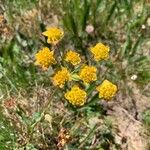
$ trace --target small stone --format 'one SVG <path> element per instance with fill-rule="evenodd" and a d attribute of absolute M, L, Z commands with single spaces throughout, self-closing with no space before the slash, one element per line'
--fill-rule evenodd
<path fill-rule="evenodd" d="M 131 80 L 135 81 L 137 79 L 137 75 L 132 75 L 131 78 Z"/>
<path fill-rule="evenodd" d="M 146 29 L 146 27 L 143 23 L 142 28 L 142 29 Z"/>

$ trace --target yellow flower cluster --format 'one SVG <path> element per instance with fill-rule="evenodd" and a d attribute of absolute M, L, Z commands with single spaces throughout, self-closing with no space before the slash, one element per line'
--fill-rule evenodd
<path fill-rule="evenodd" d="M 38 52 L 35 56 L 36 60 L 35 64 L 41 66 L 44 70 L 48 69 L 48 68 L 51 64 L 55 64 L 56 62 L 56 61 L 53 55 L 55 53 L 52 51 L 50 51 L 50 49 L 46 47 L 44 48 Z"/>
<path fill-rule="evenodd" d="M 111 81 L 105 80 L 104 80 L 102 84 L 97 87 L 97 89 L 99 92 L 99 97 L 102 98 L 106 99 L 107 100 L 111 99 L 116 93 L 117 91 L 117 86 L 110 82 Z"/>
<path fill-rule="evenodd" d="M 66 67 L 62 67 L 61 70 L 57 71 L 52 78 L 53 84 L 58 87 L 63 88 L 66 83 L 67 82 L 71 80 L 77 81 L 81 80 L 85 84 L 89 84 L 97 80 L 97 68 L 93 66 L 84 65 L 83 67 L 79 66 L 80 67 L 76 68 L 71 74 Z M 84 105 L 86 101 L 87 95 L 86 91 L 85 91 L 77 86 L 73 86 L 70 91 L 66 92 L 65 97 L 71 104 L 76 106 L 80 106 Z M 48 69 L 49 65 L 56 64 L 56 61 L 54 57 L 54 51 L 52 51 L 48 48 L 46 47 L 41 50 L 35 55 L 36 60 L 35 64 L 36 64 L 40 66 L 44 69 Z M 117 86 L 107 80 L 104 80 L 102 84 L 97 87 L 97 91 L 99 91 L 99 97 L 108 100 L 110 99 L 116 94 L 117 90 Z M 52 44 L 52 45 L 55 50 L 55 45 L 61 40 L 64 35 L 63 31 L 57 28 L 47 28 L 47 31 L 43 32 L 43 35 L 47 37 L 47 43 Z M 90 50 L 93 55 L 95 60 L 97 61 L 104 60 L 108 59 L 109 55 L 109 47 L 106 46 L 101 43 L 99 43 L 92 47 L 91 46 Z M 65 61 L 69 62 L 70 63 L 74 66 L 79 65 L 81 62 L 80 54 L 72 50 L 68 50 L 68 51 L 65 56 Z M 62 60 L 60 60 L 61 64 Z M 79 71 L 77 70 L 80 69 Z"/>
<path fill-rule="evenodd" d="M 73 105 L 76 106 L 80 106 L 84 105 L 84 104 L 86 101 L 87 95 L 85 91 L 81 89 L 77 86 L 73 86 L 70 91 L 69 91 L 65 94 L 65 98 Z"/>
<path fill-rule="evenodd" d="M 81 61 L 80 55 L 77 53 L 71 50 L 69 50 L 66 55 L 65 61 L 66 60 L 68 62 L 70 62 L 73 66 L 74 64 L 74 66 L 79 64 Z"/>
<path fill-rule="evenodd" d="M 56 45 L 57 44 L 59 40 L 61 40 L 64 34 L 63 31 L 55 27 L 54 27 L 47 28 L 47 31 L 43 32 L 43 35 L 47 37 L 48 39 L 47 38 L 47 43 Z"/>
<path fill-rule="evenodd" d="M 103 60 L 107 60 L 109 57 L 109 51 L 110 51 L 108 46 L 103 45 L 102 43 L 99 43 L 97 44 L 93 47 L 90 48 L 90 50 L 94 56 L 94 59 L 97 61 Z"/>
<path fill-rule="evenodd" d="M 79 76 L 81 79 L 81 81 L 82 79 L 84 83 L 89 83 L 97 80 L 97 74 L 96 76 L 97 68 L 93 66 L 86 66 L 88 65 L 84 66 L 81 70 L 79 74 Z"/>
<path fill-rule="evenodd" d="M 66 82 L 70 80 L 70 74 L 68 70 L 66 69 L 68 68 L 62 68 L 62 70 L 58 71 L 54 76 L 52 79 L 53 79 L 53 84 L 56 86 L 60 86 L 58 87 L 63 88 Z"/>

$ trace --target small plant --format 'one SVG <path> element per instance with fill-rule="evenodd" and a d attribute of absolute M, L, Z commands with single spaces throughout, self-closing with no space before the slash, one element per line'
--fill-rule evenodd
<path fill-rule="evenodd" d="M 47 37 L 46 40 L 49 44 L 48 46 L 43 48 L 35 54 L 35 65 L 39 66 L 42 72 L 52 72 L 48 82 L 52 82 L 53 87 L 51 87 L 52 96 L 47 101 L 47 105 L 39 113 L 41 117 L 35 122 L 35 126 L 32 125 L 32 131 L 37 123 L 41 121 L 46 112 L 49 108 L 51 104 L 51 99 L 55 98 L 56 102 L 57 101 L 63 100 L 64 106 L 68 108 L 71 111 L 78 114 L 80 111 L 85 113 L 86 116 L 86 111 L 99 103 L 101 98 L 107 101 L 109 101 L 115 96 L 118 89 L 116 85 L 112 83 L 103 77 L 103 80 L 100 76 L 101 72 L 100 68 L 97 68 L 98 64 L 103 61 L 108 61 L 109 57 L 110 48 L 101 43 L 96 44 L 96 46 L 92 46 L 86 50 L 91 58 L 87 61 L 85 56 L 83 54 L 71 49 L 65 49 L 65 50 L 61 48 L 61 40 L 64 36 L 64 32 L 60 29 L 56 28 L 47 28 L 47 30 L 42 34 Z M 90 132 L 87 136 L 91 136 L 91 134 L 95 131 L 96 125 Z M 57 91 L 60 91 L 58 96 Z M 64 146 L 66 143 L 61 144 Z M 32 132 L 28 133 L 32 135 Z M 86 137 L 84 144 L 87 139 Z M 81 144 L 79 147 L 83 145 Z"/>
<path fill-rule="evenodd" d="M 83 106 L 84 104 L 89 105 L 87 104 L 93 101 L 93 96 L 88 97 L 88 93 L 87 92 L 90 87 L 91 89 L 91 85 L 92 83 L 93 89 L 94 90 L 90 91 L 92 94 L 95 90 L 94 87 L 98 86 L 97 90 L 99 93 L 99 98 L 103 98 L 106 100 L 110 100 L 116 94 L 117 90 L 117 86 L 111 83 L 110 81 L 106 80 L 102 81 L 99 74 L 97 73 L 101 72 L 100 68 L 99 71 L 94 63 L 98 62 L 106 60 L 109 58 L 109 47 L 106 46 L 101 43 L 99 43 L 95 46 L 88 49 L 85 51 L 89 51 L 91 58 L 88 62 L 86 61 L 85 57 L 78 53 L 74 50 L 60 50 L 59 47 L 59 43 L 58 43 L 64 35 L 64 33 L 61 29 L 55 28 L 48 28 L 47 31 L 43 32 L 43 35 L 47 37 L 47 42 L 50 44 L 51 48 L 46 47 L 39 51 L 35 56 L 36 60 L 35 64 L 40 66 L 43 70 L 47 70 L 51 67 L 52 71 L 53 69 L 54 75 L 50 77 L 53 84 L 57 88 L 62 88 L 62 93 L 66 92 L 64 97 L 74 106 Z M 97 85 L 101 83 L 101 85 Z M 95 96 L 94 99 L 96 98 Z"/>

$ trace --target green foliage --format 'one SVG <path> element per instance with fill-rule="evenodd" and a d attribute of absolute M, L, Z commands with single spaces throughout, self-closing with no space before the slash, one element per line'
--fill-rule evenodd
<path fill-rule="evenodd" d="M 9 5 L 16 7 L 15 9 L 22 10 L 22 9 L 31 8 L 39 1 L 37 0 L 11 0 L 9 1 L 4 1 L 5 4 L 9 7 L 11 6 Z"/>
<path fill-rule="evenodd" d="M 99 41 L 101 42 L 109 43 L 110 48 L 113 55 L 112 57 L 117 57 L 113 62 L 109 62 L 113 65 L 109 66 L 108 62 L 106 64 L 107 67 L 111 67 L 109 71 L 112 77 L 116 79 L 125 80 L 135 74 L 139 77 L 135 82 L 142 84 L 148 83 L 150 80 L 150 69 L 149 62 L 150 58 L 143 53 L 141 47 L 149 38 L 146 33 L 148 32 L 148 28 L 143 30 L 142 27 L 143 23 L 145 26 L 148 16 L 150 15 L 148 7 L 144 1 L 139 1 L 138 4 L 136 0 L 132 1 L 123 0 L 125 1 L 112 1 L 96 0 L 92 1 L 88 0 L 83 1 L 77 0 L 79 1 L 69 1 L 63 4 L 65 12 L 63 19 L 63 23 L 66 28 L 69 32 L 72 37 L 70 40 L 75 44 L 75 48 L 81 50 L 87 57 L 87 61 L 89 58 L 87 52 L 87 45 L 93 45 L 92 40 L 95 43 Z M 85 30 L 86 26 L 90 24 L 94 26 L 94 32 L 90 34 L 86 33 Z M 122 26 L 122 31 L 121 31 L 124 35 L 124 42 L 119 42 L 122 38 L 120 34 L 117 32 L 117 28 Z M 141 7 L 138 13 L 135 13 L 136 5 L 142 6 Z M 124 76 L 118 76 L 122 72 Z M 124 66 L 125 61 L 126 65 Z"/>
<path fill-rule="evenodd" d="M 10 124 L 10 123 L 5 117 L 2 113 L 1 110 L 2 112 L 2 108 L 0 108 L 1 109 L 0 114 L 0 150 L 10 149 L 14 147 L 15 147 L 16 141 L 16 136 L 15 132 L 13 128 Z"/>
<path fill-rule="evenodd" d="M 149 109 L 147 110 L 143 113 L 143 120 L 146 126 L 150 129 L 150 110 Z"/>
<path fill-rule="evenodd" d="M 33 63 L 28 63 L 26 62 L 30 60 L 29 57 L 30 56 L 25 55 L 25 53 L 21 48 L 16 42 L 17 41 L 13 40 L 12 41 L 1 48 L 0 65 L 1 81 L 0 86 L 4 88 L 8 88 L 7 87 L 7 86 L 11 89 L 17 91 L 19 90 L 18 87 L 23 87 L 32 86 L 33 83 L 35 78 L 35 67 Z M 5 84 L 5 87 L 4 86 Z"/>

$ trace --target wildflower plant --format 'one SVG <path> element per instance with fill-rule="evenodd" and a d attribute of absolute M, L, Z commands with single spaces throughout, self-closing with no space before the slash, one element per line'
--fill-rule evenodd
<path fill-rule="evenodd" d="M 73 105 L 77 106 L 81 106 L 84 105 L 85 101 L 86 103 L 87 93 L 83 90 L 78 87 L 79 86 L 76 86 L 72 87 L 70 91 L 69 91 L 65 94 L 65 98 Z"/>
<path fill-rule="evenodd" d="M 36 61 L 35 64 L 40 66 L 44 69 L 46 69 L 51 65 L 56 63 L 56 61 L 53 55 L 54 52 L 49 50 L 50 49 L 46 47 L 44 48 L 37 53 L 35 57 L 36 57 Z"/>
<path fill-rule="evenodd" d="M 66 69 L 68 68 L 62 68 L 60 71 L 56 72 L 56 73 L 53 78 L 52 81 L 53 79 L 53 83 L 56 87 L 57 86 L 61 88 L 63 88 L 66 82 L 70 80 L 70 74 L 68 70 Z"/>
<path fill-rule="evenodd" d="M 114 98 L 116 94 L 118 89 L 116 84 L 111 82 L 111 78 L 105 78 L 105 74 L 101 68 L 104 63 L 110 59 L 109 55 L 111 52 L 109 46 L 106 45 L 99 42 L 94 44 L 92 42 L 86 50 L 85 48 L 86 54 L 81 52 L 83 51 L 78 50 L 72 45 L 73 48 L 71 49 L 66 46 L 63 46 L 63 41 L 62 37 L 65 36 L 63 31 L 55 27 L 56 28 L 50 28 L 42 34 L 47 37 L 46 42 L 47 47 L 40 50 L 35 55 L 35 62 L 42 70 L 42 72 L 47 73 L 52 70 L 53 70 L 49 78 L 49 82 L 52 83 L 51 92 L 51 98 L 47 102 L 44 108 L 44 112 L 41 112 L 41 114 L 44 114 L 46 110 L 50 107 L 51 109 L 51 99 L 56 100 L 56 104 L 59 103 L 63 104 L 63 107 L 67 108 L 67 111 L 71 111 L 69 112 L 75 114 L 78 116 L 78 114 L 83 113 L 84 120 L 89 117 L 84 116 L 84 114 L 91 115 L 95 112 L 96 116 L 96 111 L 90 112 L 93 106 L 95 110 L 96 107 L 103 108 L 98 110 L 100 115 L 104 111 L 103 104 L 99 102 L 103 99 L 106 103 Z M 59 139 L 57 146 L 63 146 L 71 139 L 61 139 L 63 140 Z M 96 124 L 93 126 L 91 126 L 91 132 L 96 130 L 97 126 Z M 70 135 L 75 136 L 75 132 L 70 130 Z M 79 142 L 81 147 L 85 144 L 83 139 L 83 141 Z M 73 126 L 69 119 L 69 125 Z M 53 121 L 48 119 L 50 123 Z M 75 125 L 77 123 L 75 120 Z M 84 135 L 80 135 L 81 137 Z"/>
<path fill-rule="evenodd" d="M 74 64 L 74 66 L 79 64 L 81 61 L 80 55 L 77 53 L 71 50 L 69 50 L 66 55 L 65 61 L 70 62 L 73 66 Z"/>
<path fill-rule="evenodd" d="M 55 44 L 54 45 L 58 43 L 61 38 L 62 38 L 64 33 L 63 32 L 62 30 L 57 28 L 54 28 L 50 27 L 52 28 L 47 28 L 47 29 L 44 33 L 43 31 L 43 35 L 47 37 L 47 43 L 51 44 Z"/>
<path fill-rule="evenodd" d="M 97 97 L 92 96 L 93 94 L 90 97 L 89 94 L 88 90 L 91 86 L 95 85 L 91 92 L 92 93 L 97 92 L 97 96 L 99 91 L 99 99 L 111 100 L 116 94 L 117 90 L 117 86 L 106 79 L 106 80 L 100 78 L 101 70 L 99 70 L 95 64 L 101 61 L 106 61 L 109 57 L 110 48 L 102 43 L 98 43 L 94 46 L 88 49 L 89 57 L 91 52 L 92 54 L 88 61 L 87 60 L 84 55 L 79 53 L 74 50 L 65 50 L 60 52 L 59 47 L 59 43 L 65 33 L 64 32 L 56 27 L 52 28 L 48 28 L 47 31 L 43 32 L 43 36 L 47 36 L 47 43 L 52 45 L 51 46 L 51 51 L 48 47 L 44 48 L 38 52 L 35 56 L 36 62 L 35 64 L 37 64 L 42 67 L 43 70 L 48 70 L 50 66 L 53 70 L 54 74 L 50 77 L 50 79 L 56 89 L 61 89 L 63 94 L 63 98 L 68 102 L 75 107 L 83 107 L 94 101 L 95 98 L 98 98 L 98 96 Z M 53 64 L 57 64 L 57 68 L 55 65 Z M 72 65 L 72 67 L 69 66 Z M 91 63 L 94 62 L 96 63 Z"/>
<path fill-rule="evenodd" d="M 103 43 L 99 43 L 97 44 L 93 47 L 90 48 L 90 50 L 93 55 L 95 60 L 98 61 L 103 60 L 107 60 L 109 57 L 109 47 L 102 44 Z"/>
<path fill-rule="evenodd" d="M 117 90 L 117 86 L 113 84 L 109 81 L 108 80 L 104 80 L 102 84 L 97 87 L 97 90 L 99 91 L 99 95 L 100 99 L 101 97 L 107 100 L 108 99 L 109 100 L 116 94 Z"/>
<path fill-rule="evenodd" d="M 84 66 L 80 71 L 79 75 L 81 80 L 86 84 L 87 83 L 88 84 L 92 82 L 97 80 L 97 75 L 96 74 L 97 70 L 96 67 L 92 66 Z"/>

